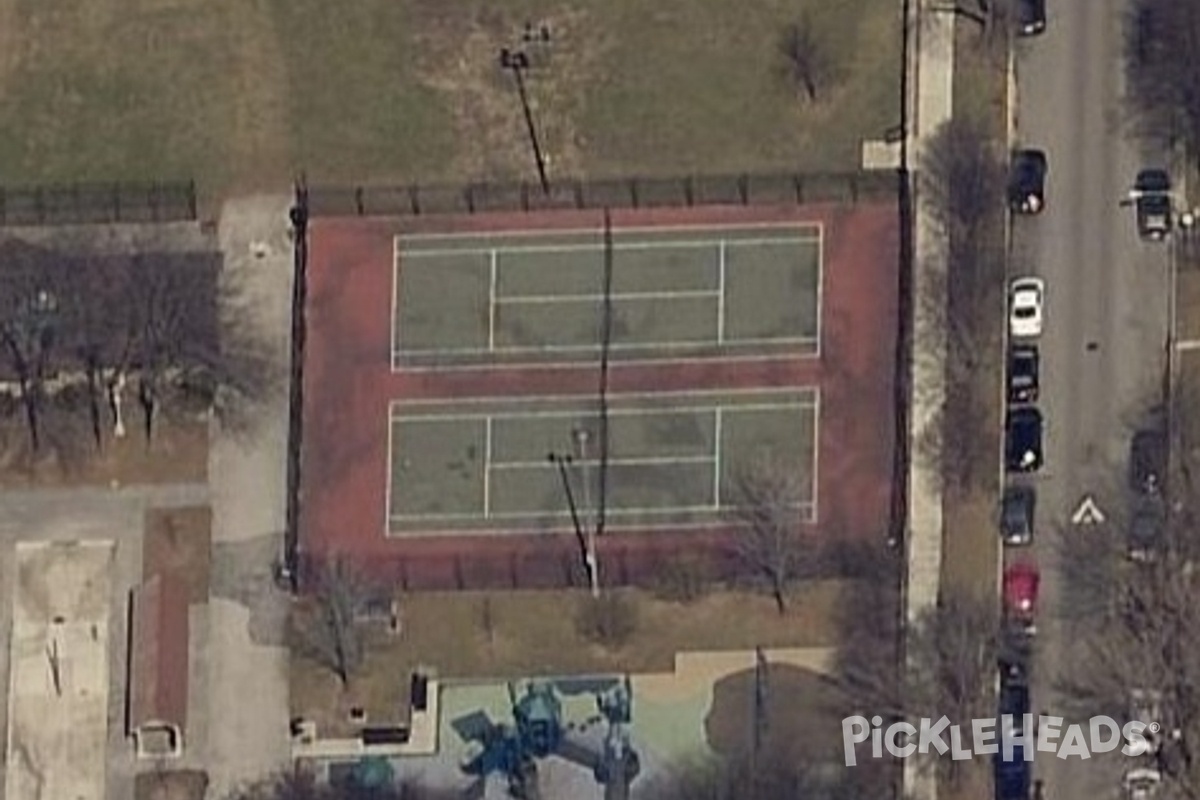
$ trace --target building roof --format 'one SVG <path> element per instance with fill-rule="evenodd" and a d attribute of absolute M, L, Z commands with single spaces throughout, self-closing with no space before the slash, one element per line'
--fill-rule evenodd
<path fill-rule="evenodd" d="M 178 576 L 169 572 L 156 575 L 134 590 L 131 633 L 130 688 L 130 730 L 149 725 L 174 725 L 182 732 L 186 726 L 188 686 L 189 640 L 187 584 Z"/>

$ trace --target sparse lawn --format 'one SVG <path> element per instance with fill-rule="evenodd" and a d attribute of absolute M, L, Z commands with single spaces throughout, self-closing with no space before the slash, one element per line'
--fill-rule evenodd
<path fill-rule="evenodd" d="M 363 0 L 335 4 L 316 0 L 142 0 L 134 5 L 117 0 L 72 4 L 0 0 L 0 92 L 0 155 L 7 183 L 196 177 L 213 197 L 240 190 L 284 187 L 301 166 L 316 180 L 436 182 L 486 177 L 534 177 L 524 122 L 511 76 L 498 69 L 498 49 L 517 42 L 525 20 L 546 21 L 553 34 L 546 63 L 536 53 L 528 90 L 553 173 L 626 174 L 856 168 L 861 138 L 880 138 L 899 118 L 899 10 L 894 0 L 746 0 L 658 0 L 514 0 L 501 4 L 479 0 Z M 777 44 L 784 28 L 807 11 L 841 74 L 809 104 L 779 74 Z"/>
<path fill-rule="evenodd" d="M 400 709 L 406 702 L 410 670 L 421 665 L 435 668 L 442 679 L 631 672 L 670 672 L 676 651 L 743 650 L 755 647 L 833 647 L 838 639 L 836 613 L 843 591 L 855 591 L 853 581 L 820 581 L 796 587 L 789 613 L 779 616 L 770 597 L 759 593 L 716 591 L 690 604 L 669 603 L 642 592 L 628 592 L 637 609 L 637 627 L 623 648 L 611 652 L 582 638 L 576 630 L 577 610 L 589 595 L 580 591 L 540 591 L 420 593 L 401 597 L 402 633 L 394 637 L 378 626 L 367 633 L 366 662 L 350 690 L 344 693 L 331 671 L 297 655 L 291 659 L 291 693 L 293 714 L 315 720 L 324 732 L 344 726 L 350 708 L 356 705 L 371 709 Z M 492 636 L 486 634 L 486 605 L 490 604 Z"/>
<path fill-rule="evenodd" d="M 30 448 L 30 439 L 23 415 L 17 410 L 0 417 L 0 487 L 24 487 L 121 486 L 143 484 L 202 483 L 207 480 L 208 443 L 208 424 L 198 422 L 164 422 L 157 430 L 149 446 L 138 430 L 132 430 L 122 439 L 107 438 L 103 450 L 97 452 L 85 419 L 48 420 L 42 449 L 35 457 Z"/>
<path fill-rule="evenodd" d="M 1184 270 L 1180 269 L 1177 276 L 1176 299 L 1177 333 L 1179 339 L 1183 341 L 1200 339 L 1200 270 Z"/>
<path fill-rule="evenodd" d="M 134 800 L 203 800 L 208 787 L 208 777 L 205 772 L 197 770 L 166 770 L 140 773 L 135 777 Z"/>
<path fill-rule="evenodd" d="M 163 509 L 150 509 L 146 515 L 143 545 L 143 580 L 164 571 L 173 571 L 188 584 L 190 603 L 206 603 L 208 598 L 211 557 L 211 532 L 212 512 L 207 506 Z"/>
<path fill-rule="evenodd" d="M 981 594 L 986 598 L 995 598 L 999 551 L 998 509 L 1003 417 L 1001 398 L 1004 364 L 1002 348 L 1004 319 L 1003 301 L 994 304 L 995 313 L 978 323 L 986 327 L 986 352 L 977 355 L 982 363 L 976 374 L 974 391 L 987 405 L 987 418 L 996 423 L 978 434 L 989 439 L 987 452 L 995 453 L 995 462 L 980 466 L 982 479 L 965 491 L 947 491 L 943 498 L 943 546 L 941 578 L 944 592 L 962 591 Z M 982 47 L 977 26 L 960 20 L 956 24 L 954 100 L 956 114 L 979 115 L 1002 153 L 1007 133 L 1006 116 L 1006 61 L 999 47 L 994 51 Z M 1002 235 L 1006 210 L 998 201 L 994 220 L 989 223 L 991 232 L 999 240 Z"/>

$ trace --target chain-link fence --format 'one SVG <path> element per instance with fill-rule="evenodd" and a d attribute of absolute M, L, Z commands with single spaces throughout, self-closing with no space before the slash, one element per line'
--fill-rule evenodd
<path fill-rule="evenodd" d="M 630 178 L 599 180 L 571 180 L 554 183 L 544 192 L 538 183 L 479 183 L 456 187 L 415 185 L 341 187 L 312 185 L 308 190 L 309 213 L 315 216 L 395 216 L 406 217 L 447 214 L 469 214 L 493 212 L 678 207 L 721 205 L 767 205 L 821 203 L 851 204 L 866 200 L 894 197 L 896 193 L 895 173 L 884 170 L 842 173 L 778 174 L 746 174 L 730 176 L 693 176 L 673 178 Z"/>
<path fill-rule="evenodd" d="M 194 181 L 180 182 L 128 183 L 79 183 L 40 186 L 0 187 L 0 226 L 39 226 L 43 225 L 165 222 L 192 221 L 197 218 L 197 197 Z"/>

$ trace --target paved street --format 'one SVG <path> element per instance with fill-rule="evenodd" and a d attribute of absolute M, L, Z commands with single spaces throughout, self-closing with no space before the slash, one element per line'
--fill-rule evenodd
<path fill-rule="evenodd" d="M 1070 525 L 1070 516 L 1085 493 L 1095 493 L 1097 504 L 1112 517 L 1122 501 L 1130 429 L 1160 394 L 1168 320 L 1168 268 L 1166 247 L 1138 241 L 1132 209 L 1118 206 L 1141 164 L 1162 164 L 1166 156 L 1131 140 L 1123 104 L 1122 28 L 1124 0 L 1061 0 L 1050 5 L 1046 34 L 1018 44 L 1018 142 L 1048 152 L 1047 210 L 1038 218 L 1014 220 L 1015 269 L 1041 275 L 1047 282 L 1046 325 L 1041 341 L 1042 397 L 1040 405 L 1046 421 L 1045 467 L 1037 478 L 1039 544 L 1035 551 L 1043 573 L 1038 662 L 1035 666 L 1034 710 L 1063 715 L 1067 706 L 1056 694 L 1056 680 L 1081 666 L 1070 653 L 1071 629 L 1056 617 L 1080 601 L 1058 579 L 1052 533 L 1056 526 Z M 1114 797 L 1119 793 L 1119 767 L 1114 761 L 1067 762 L 1039 753 L 1034 774 L 1044 781 L 1047 798 Z M 1118 526 L 1095 526 L 1095 535 L 1124 536 Z"/>

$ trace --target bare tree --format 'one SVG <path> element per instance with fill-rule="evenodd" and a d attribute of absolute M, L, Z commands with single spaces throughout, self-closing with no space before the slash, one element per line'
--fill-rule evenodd
<path fill-rule="evenodd" d="M 462 800 L 463 793 L 452 789 L 432 788 L 417 783 L 409 779 L 394 779 L 383 785 L 366 785 L 352 777 L 348 782 L 335 784 L 321 782 L 310 772 L 298 768 L 294 770 L 280 772 L 240 787 L 229 796 L 229 800 Z"/>
<path fill-rule="evenodd" d="M 1194 159 L 1200 152 L 1200 6 L 1191 0 L 1136 0 L 1130 6 L 1126 23 L 1125 60 L 1129 101 L 1146 133 L 1171 142 L 1181 141 Z"/>
<path fill-rule="evenodd" d="M 312 595 L 307 598 L 307 607 L 292 617 L 292 644 L 298 654 L 330 669 L 346 688 L 364 659 L 364 644 L 362 630 L 358 624 L 357 617 L 369 594 L 369 588 L 363 578 L 344 557 L 336 556 L 320 567 Z"/>
<path fill-rule="evenodd" d="M 838 66 L 833 49 L 828 38 L 820 33 L 814 25 L 811 15 L 806 13 L 801 19 L 786 26 L 779 39 L 778 51 L 782 59 L 782 72 L 787 82 L 802 91 L 810 102 L 817 102 L 819 91 L 837 79 Z"/>
<path fill-rule="evenodd" d="M 970 242 L 970 233 L 976 231 L 1002 207 L 1005 185 L 1005 164 L 983 121 L 967 115 L 956 115 L 940 126 L 924 146 L 919 161 L 919 190 L 922 200 L 932 215 L 952 239 L 964 245 Z"/>
<path fill-rule="evenodd" d="M 682 759 L 640 788 L 638 796 L 651 800 L 789 800 L 802 797 L 821 797 L 830 800 L 851 800 L 862 797 L 881 796 L 888 787 L 886 771 L 865 766 L 852 768 L 829 762 L 818 764 L 797 764 L 781 750 L 767 752 L 757 758 L 748 753 L 729 758 L 707 757 Z"/>
<path fill-rule="evenodd" d="M 788 589 L 811 550 L 811 543 L 806 542 L 800 527 L 801 522 L 800 511 L 805 498 L 804 489 L 797 469 L 777 452 L 766 448 L 740 467 L 735 476 L 736 514 L 742 524 L 735 541 L 736 553 L 745 566 L 767 582 L 780 614 L 786 613 Z"/>

